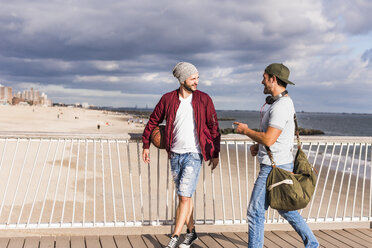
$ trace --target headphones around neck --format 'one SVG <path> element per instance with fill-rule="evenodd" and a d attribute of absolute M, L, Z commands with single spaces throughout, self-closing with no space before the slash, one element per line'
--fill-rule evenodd
<path fill-rule="evenodd" d="M 275 101 L 284 96 L 289 93 L 288 92 L 286 89 L 285 91 L 284 91 L 278 95 L 273 97 L 274 96 L 268 96 L 266 99 L 266 104 L 273 104 Z"/>

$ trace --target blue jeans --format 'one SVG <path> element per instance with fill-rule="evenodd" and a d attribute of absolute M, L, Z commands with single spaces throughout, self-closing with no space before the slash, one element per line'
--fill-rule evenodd
<path fill-rule="evenodd" d="M 202 163 L 202 155 L 198 153 L 188 153 L 180 154 L 172 152 L 170 161 L 171 163 L 171 171 L 175 185 L 176 185 L 177 193 L 180 196 L 191 197 L 195 191 L 197 184 L 199 176 Z"/>
<path fill-rule="evenodd" d="M 256 248 L 263 247 L 264 234 L 264 230 L 265 212 L 268 208 L 267 192 L 266 188 L 266 184 L 267 178 L 269 174 L 272 169 L 271 165 L 261 164 L 259 174 L 254 186 L 251 197 L 247 213 L 249 234 L 248 247 Z M 311 230 L 300 214 L 296 211 L 284 211 L 278 210 L 279 214 L 286 219 L 300 236 L 304 243 L 305 247 L 319 247 L 319 243 Z M 278 167 L 289 171 L 293 171 L 293 163 L 289 163 L 291 164 L 278 165 Z"/>

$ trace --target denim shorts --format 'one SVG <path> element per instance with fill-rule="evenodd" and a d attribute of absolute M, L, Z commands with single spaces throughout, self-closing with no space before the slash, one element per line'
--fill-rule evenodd
<path fill-rule="evenodd" d="M 174 182 L 176 186 L 178 196 L 192 197 L 193 193 L 195 192 L 199 176 L 202 163 L 202 154 L 198 153 L 188 153 L 180 154 L 172 152 L 170 160 L 171 164 L 171 171 Z"/>

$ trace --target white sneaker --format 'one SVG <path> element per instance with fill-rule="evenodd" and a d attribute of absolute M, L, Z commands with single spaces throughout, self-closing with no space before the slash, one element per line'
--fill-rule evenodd
<path fill-rule="evenodd" d="M 179 237 L 177 236 L 175 236 L 171 238 L 167 246 L 165 247 L 168 248 L 176 248 L 176 246 L 179 240 Z"/>
<path fill-rule="evenodd" d="M 185 234 L 185 239 L 179 247 L 180 248 L 189 248 L 194 242 L 198 240 L 198 237 L 195 231 L 195 228 L 192 228 L 194 229 L 190 232 L 188 229 L 186 235 Z"/>

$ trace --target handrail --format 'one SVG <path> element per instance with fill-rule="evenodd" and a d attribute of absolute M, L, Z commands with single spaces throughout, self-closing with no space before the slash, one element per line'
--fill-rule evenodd
<path fill-rule="evenodd" d="M 149 166 L 143 163 L 141 157 L 142 148 L 141 134 L 115 135 L 49 133 L 10 133 L 0 132 L 0 229 L 54 228 L 69 227 L 153 226 L 173 224 L 177 199 L 169 170 L 169 160 L 165 151 L 151 148 L 151 162 Z M 310 161 L 319 172 L 315 194 L 308 206 L 300 212 L 307 222 L 322 223 L 371 221 L 372 177 L 371 163 L 372 157 L 371 147 L 372 137 L 348 137 L 302 136 L 302 146 Z M 194 198 L 196 223 L 204 225 L 216 225 L 247 224 L 246 215 L 250 194 L 259 169 L 259 162 L 249 154 L 248 149 L 254 142 L 243 135 L 223 135 L 221 143 L 220 166 L 214 171 L 204 164 Z M 268 224 L 285 222 L 276 211 L 269 209 L 265 219 Z"/>

